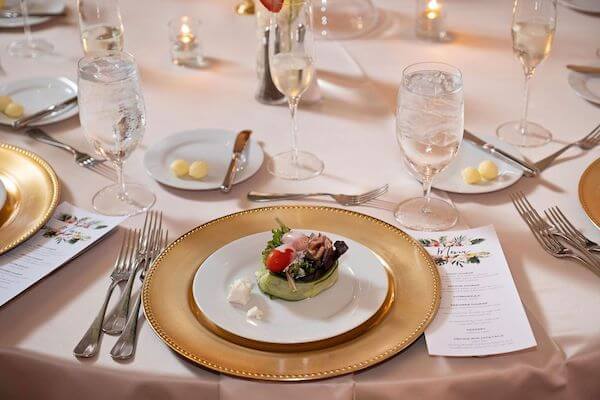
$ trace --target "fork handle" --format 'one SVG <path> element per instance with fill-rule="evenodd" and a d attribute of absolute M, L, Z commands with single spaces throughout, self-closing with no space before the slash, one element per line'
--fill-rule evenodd
<path fill-rule="evenodd" d="M 261 202 L 284 200 L 300 199 L 308 197 L 325 196 L 332 196 L 328 193 L 307 193 L 303 194 L 297 193 L 263 193 L 251 191 L 247 193 L 247 198 L 252 201 Z"/>
<path fill-rule="evenodd" d="M 120 334 L 123 330 L 127 320 L 132 289 L 135 278 L 141 264 L 140 262 L 134 269 L 127 281 L 126 285 L 114 310 L 106 317 L 102 326 L 102 330 L 106 333 L 112 335 Z"/>
<path fill-rule="evenodd" d="M 131 358 L 135 352 L 136 344 L 136 335 L 138 316 L 141 303 L 141 290 L 137 294 L 135 303 L 132 311 L 122 332 L 110 353 L 113 359 L 122 360 Z"/>
<path fill-rule="evenodd" d="M 106 296 L 101 308 L 96 317 L 80 341 L 73 350 L 73 354 L 77 357 L 89 358 L 97 354 L 99 346 L 99 339 L 100 337 L 102 324 L 108 303 L 112 293 L 116 285 L 116 281 L 112 281 L 107 291 Z"/>
<path fill-rule="evenodd" d="M 38 128 L 30 128 L 25 132 L 32 138 L 37 141 L 61 148 L 70 152 L 75 155 L 77 152 L 74 148 L 53 138 L 46 133 L 42 130 Z"/>

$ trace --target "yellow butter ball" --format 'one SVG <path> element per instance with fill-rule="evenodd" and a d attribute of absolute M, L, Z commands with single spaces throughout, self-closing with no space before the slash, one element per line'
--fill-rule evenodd
<path fill-rule="evenodd" d="M 181 177 L 187 175 L 189 170 L 189 164 L 186 160 L 180 159 L 178 159 L 173 161 L 170 165 L 170 169 L 173 174 L 178 177 Z"/>
<path fill-rule="evenodd" d="M 479 164 L 478 169 L 479 173 L 483 179 L 490 181 L 496 179 L 499 173 L 497 165 L 492 161 L 490 160 L 485 160 Z"/>
<path fill-rule="evenodd" d="M 189 170 L 189 175 L 194 178 L 197 179 L 202 179 L 208 175 L 208 164 L 204 161 L 203 161 L 197 160 L 199 161 L 195 161 L 190 165 Z"/>
<path fill-rule="evenodd" d="M 462 170 L 462 176 L 465 183 L 470 184 L 476 184 L 480 182 L 481 178 L 479 171 L 473 167 L 468 167 Z"/>
<path fill-rule="evenodd" d="M 22 116 L 24 112 L 24 109 L 22 105 L 17 103 L 11 102 L 5 107 L 4 112 L 8 117 L 13 118 L 18 118 Z"/>
<path fill-rule="evenodd" d="M 4 111 L 8 105 L 9 104 L 13 101 L 12 100 L 10 96 L 0 96 L 0 112 L 4 112 Z M 2 0 L 0 0 L 1 3 Z"/>

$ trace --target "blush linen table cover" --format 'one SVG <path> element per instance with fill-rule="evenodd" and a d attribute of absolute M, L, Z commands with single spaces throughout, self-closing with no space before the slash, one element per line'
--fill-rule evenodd
<path fill-rule="evenodd" d="M 289 113 L 285 107 L 268 107 L 255 102 L 255 19 L 233 15 L 234 0 L 191 1 L 123 0 L 121 4 L 125 29 L 125 48 L 138 58 L 149 123 L 143 143 L 127 164 L 128 179 L 145 184 L 157 195 L 157 208 L 164 211 L 166 224 L 173 237 L 211 219 L 257 205 L 244 199 L 247 191 L 359 191 L 390 182 L 390 192 L 373 207 L 353 208 L 395 224 L 392 212 L 395 203 L 419 193 L 419 186 L 403 168 L 394 133 L 396 95 L 404 65 L 421 61 L 444 61 L 459 67 L 464 74 L 467 128 L 476 133 L 493 134 L 497 125 L 521 115 L 522 69 L 512 54 L 510 36 L 512 0 L 458 0 L 446 3 L 449 27 L 455 40 L 445 44 L 425 42 L 414 38 L 414 1 L 375 0 L 381 14 L 378 29 L 360 40 L 317 44 L 323 101 L 303 107 L 299 115 L 301 146 L 318 154 L 327 165 L 322 177 L 299 183 L 276 180 L 263 167 L 255 177 L 233 188 L 229 196 L 216 192 L 186 192 L 162 186 L 146 176 L 141 162 L 144 149 L 170 134 L 194 128 L 252 129 L 268 155 L 285 150 L 289 143 Z M 332 379 L 305 383 L 267 383 L 227 377 L 196 366 L 178 357 L 154 335 L 147 323 L 141 322 L 137 356 L 129 362 L 115 363 L 108 354 L 116 338 L 104 336 L 99 357 L 80 361 L 70 354 L 100 305 L 120 237 L 114 234 L 0 309 L 0 399 L 9 399 L 273 399 L 453 399 L 486 398 L 600 399 L 600 278 L 577 264 L 552 258 L 540 248 L 508 200 L 510 190 L 523 190 L 537 207 L 557 205 L 594 240 L 600 239 L 599 231 L 589 222 L 577 201 L 577 181 L 582 172 L 600 153 L 600 148 L 584 153 L 572 148 L 563 159 L 536 179 L 523 179 L 509 190 L 485 195 L 450 195 L 461 214 L 461 227 L 494 224 L 538 344 L 535 349 L 492 357 L 472 358 L 430 357 L 422 337 L 400 354 L 368 370 Z M 523 151 L 534 161 L 583 135 L 600 122 L 600 109 L 579 98 L 568 86 L 566 64 L 594 64 L 600 31 L 600 19 L 560 7 L 556 40 L 548 60 L 540 67 L 532 88 L 530 118 L 553 131 L 556 141 L 540 149 Z M 4 52 L 0 54 L 0 83 L 40 76 L 64 76 L 76 79 L 76 60 L 82 55 L 74 3 L 69 1 L 70 15 L 34 32 L 55 44 L 55 54 L 33 61 L 11 58 Z M 33 141 L 21 133 L 1 128 L 0 140 L 35 151 L 53 166 L 61 180 L 64 200 L 91 210 L 91 195 L 110 182 L 74 164 L 68 153 Z M 170 65 L 167 20 L 178 15 L 198 16 L 204 21 L 202 35 L 210 67 L 202 71 Z M 76 117 L 46 129 L 57 138 L 89 151 Z M 0 49 L 22 35 L 21 31 L 1 31 Z M 139 226 L 144 217 L 134 216 L 122 226 Z"/>

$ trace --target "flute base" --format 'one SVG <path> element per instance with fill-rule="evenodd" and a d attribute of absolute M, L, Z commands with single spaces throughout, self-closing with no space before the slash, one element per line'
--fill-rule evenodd
<path fill-rule="evenodd" d="M 539 124 L 527 121 L 523 129 L 520 121 L 512 121 L 503 124 L 498 127 L 496 131 L 498 137 L 505 142 L 516 146 L 525 147 L 538 147 L 546 144 L 552 140 L 552 133 Z"/>
<path fill-rule="evenodd" d="M 11 56 L 23 58 L 35 58 L 45 54 L 49 54 L 54 50 L 54 46 L 50 43 L 42 39 L 34 39 L 30 41 L 25 40 L 21 40 L 13 42 L 8 46 L 8 51 Z"/>
<path fill-rule="evenodd" d="M 142 185 L 138 184 L 126 184 L 125 189 L 126 195 L 122 196 L 119 184 L 115 184 L 102 189 L 95 194 L 92 200 L 93 208 L 101 214 L 112 216 L 129 216 L 144 212 L 152 207 L 156 200 L 155 195 Z"/>
<path fill-rule="evenodd" d="M 317 176 L 321 174 L 324 168 L 324 163 L 317 157 L 311 153 L 302 151 L 297 151 L 297 156 L 295 159 L 293 150 L 275 155 L 269 162 L 267 169 L 273 175 L 282 179 L 295 180 L 306 180 Z"/>
<path fill-rule="evenodd" d="M 407 200 L 399 204 L 394 214 L 397 221 L 402 225 L 407 228 L 419 231 L 441 231 L 446 230 L 452 227 L 457 223 L 459 214 L 455 207 L 451 204 L 440 199 L 430 198 L 429 201 L 424 197 L 420 197 Z"/>

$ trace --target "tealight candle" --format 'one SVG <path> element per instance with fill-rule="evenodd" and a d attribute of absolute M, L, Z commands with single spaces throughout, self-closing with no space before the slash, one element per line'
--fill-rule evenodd
<path fill-rule="evenodd" d="M 416 27 L 416 33 L 418 37 L 434 40 L 443 40 L 447 38 L 447 33 L 445 29 L 445 13 L 443 7 L 443 0 L 417 0 Z"/>
<path fill-rule="evenodd" d="M 177 65 L 192 67 L 199 67 L 205 65 L 200 41 L 198 37 L 200 21 L 186 16 L 174 19 L 169 22 L 169 35 L 172 43 L 171 48 L 171 52 L 172 62 Z"/>

